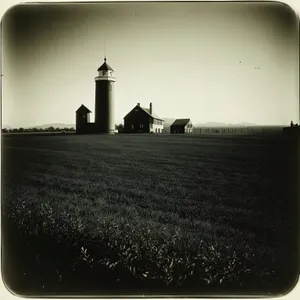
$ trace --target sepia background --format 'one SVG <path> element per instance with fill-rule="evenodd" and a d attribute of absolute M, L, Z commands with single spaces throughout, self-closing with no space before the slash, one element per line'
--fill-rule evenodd
<path fill-rule="evenodd" d="M 46 123 L 75 123 L 75 110 L 84 102 L 94 113 L 94 79 L 106 53 L 109 66 L 115 70 L 116 82 L 116 123 L 120 122 L 130 109 L 138 102 L 147 107 L 152 102 L 154 111 L 162 117 L 191 118 L 194 123 L 209 122 L 223 122 L 231 123 L 248 122 L 263 125 L 287 125 L 292 120 L 297 121 L 299 117 L 298 92 L 298 52 L 297 19 L 295 13 L 287 6 L 277 3 L 259 3 L 246 5 L 242 3 L 209 3 L 143 3 L 64 5 L 31 7 L 17 6 L 8 11 L 3 19 L 3 123 L 13 127 L 37 126 Z"/>

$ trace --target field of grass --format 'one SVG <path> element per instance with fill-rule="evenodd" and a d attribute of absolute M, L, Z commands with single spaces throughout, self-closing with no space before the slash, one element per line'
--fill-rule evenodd
<path fill-rule="evenodd" d="M 296 284 L 298 268 L 298 229 L 296 193 L 295 150 L 296 145 L 279 134 L 268 135 L 226 136 L 188 136 L 154 135 L 78 136 L 74 135 L 48 136 L 3 136 L 2 205 L 3 275 L 8 288 L 19 294 L 145 294 L 188 294 L 223 293 L 240 294 L 255 293 L 270 294 L 286 293 Z"/>

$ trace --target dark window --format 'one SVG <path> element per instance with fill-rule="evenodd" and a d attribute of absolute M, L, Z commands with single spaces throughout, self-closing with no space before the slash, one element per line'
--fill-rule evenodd
<path fill-rule="evenodd" d="M 140 128 L 143 128 L 143 124 L 140 124 Z"/>

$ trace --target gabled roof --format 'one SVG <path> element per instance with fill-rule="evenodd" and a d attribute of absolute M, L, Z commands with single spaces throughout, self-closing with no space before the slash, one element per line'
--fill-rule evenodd
<path fill-rule="evenodd" d="M 87 107 L 82 104 L 77 110 L 76 113 L 91 113 L 91 112 Z"/>
<path fill-rule="evenodd" d="M 157 120 L 164 121 L 163 119 L 162 119 L 157 115 L 152 112 L 152 114 L 150 114 L 150 109 L 148 108 L 139 107 L 143 110 L 150 116 Z"/>
<path fill-rule="evenodd" d="M 125 119 L 134 109 L 139 108 L 148 114 L 148 115 L 154 119 L 162 121 L 165 121 L 162 119 L 158 116 L 152 112 L 152 114 L 150 114 L 150 109 L 148 108 L 144 108 L 138 105 L 137 105 L 122 119 Z"/>
<path fill-rule="evenodd" d="M 106 58 L 104 58 L 104 62 L 98 69 L 98 71 L 105 71 L 109 70 L 114 71 L 106 62 Z"/>
<path fill-rule="evenodd" d="M 191 119 L 176 119 L 171 126 L 183 126 L 187 125 L 190 120 Z"/>

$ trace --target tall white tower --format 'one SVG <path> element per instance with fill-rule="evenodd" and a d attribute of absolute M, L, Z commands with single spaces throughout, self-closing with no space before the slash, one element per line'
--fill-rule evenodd
<path fill-rule="evenodd" d="M 114 89 L 115 77 L 113 77 L 114 70 L 106 63 L 106 58 L 104 58 L 104 62 L 98 69 L 98 75 L 95 79 L 95 128 L 96 132 L 99 133 L 114 134 L 115 130 L 114 94 Z"/>

